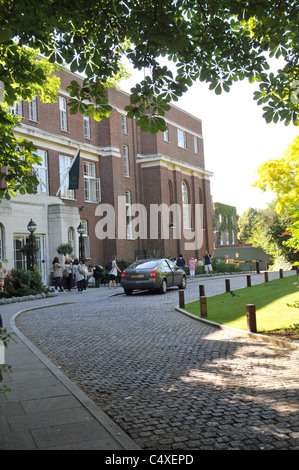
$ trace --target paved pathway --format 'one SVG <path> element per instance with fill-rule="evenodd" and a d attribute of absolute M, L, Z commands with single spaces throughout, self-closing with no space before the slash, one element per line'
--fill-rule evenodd
<path fill-rule="evenodd" d="M 271 342 L 267 343 L 229 329 L 218 329 L 183 315 L 174 308 L 178 303 L 178 289 L 170 289 L 165 296 L 142 293 L 128 297 L 115 290 L 120 295 L 109 296 L 111 291 L 91 288 L 86 295 L 70 294 L 69 299 L 76 302 L 71 305 L 54 305 L 41 310 L 36 308 L 16 317 L 16 326 L 51 362 L 53 372 L 57 371 L 72 384 L 77 384 L 87 403 L 116 426 L 111 435 L 123 437 L 114 442 L 106 436 L 93 439 L 93 445 L 109 449 L 117 442 L 117 448 L 162 450 L 245 449 L 299 449 L 298 400 L 298 349 L 283 348 Z M 41 400 L 35 410 L 37 419 L 45 420 L 45 425 L 51 428 L 39 444 L 39 429 L 37 423 L 30 436 L 37 448 L 75 448 L 80 445 L 79 441 L 69 442 L 62 424 L 54 420 L 63 414 L 45 410 Z M 26 405 L 36 405 L 37 401 L 28 397 L 7 398 L 5 424 L 9 426 L 11 438 L 27 426 Z M 224 278 L 203 280 L 207 296 L 224 291 Z M 198 299 L 198 282 L 189 283 L 185 293 L 186 301 Z M 54 395 L 62 396 L 66 391 L 59 392 L 60 380 L 54 383 L 48 378 L 43 383 L 47 390 L 59 389 Z M 246 287 L 245 276 L 233 276 L 231 280 L 231 288 Z M 85 415 L 81 406 L 78 418 L 81 422 L 92 418 Z M 252 284 L 263 281 L 263 275 L 252 276 Z M 75 399 L 70 392 L 67 400 Z M 89 435 L 84 446 L 89 445 Z"/>
<path fill-rule="evenodd" d="M 39 310 L 41 317 L 51 306 L 66 302 L 80 302 L 85 294 L 91 298 L 108 297 L 108 292 L 103 289 L 90 289 L 89 293 L 80 295 L 75 292 L 59 295 L 58 297 L 12 304 L 0 307 L 5 328 L 13 334 L 5 353 L 6 362 L 12 367 L 10 372 L 4 375 L 0 386 L 4 384 L 12 390 L 9 394 L 0 391 L 0 450 L 120 450 L 138 450 L 139 446 L 115 423 L 79 388 L 57 367 L 32 344 L 15 326 L 15 320 L 18 312 L 32 308 L 43 307 Z M 55 326 L 54 330 L 58 332 L 59 328 Z"/>

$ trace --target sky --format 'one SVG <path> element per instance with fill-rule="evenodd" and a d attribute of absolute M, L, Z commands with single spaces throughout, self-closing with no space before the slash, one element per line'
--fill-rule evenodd
<path fill-rule="evenodd" d="M 233 84 L 229 93 L 224 92 L 220 95 L 216 95 L 214 91 L 210 91 L 207 84 L 201 82 L 195 83 L 188 91 L 175 105 L 202 120 L 205 160 L 205 169 L 214 173 L 211 179 L 211 191 L 213 202 L 218 202 L 236 207 L 238 215 L 242 215 L 248 208 L 265 209 L 270 202 L 276 197 L 269 191 L 264 192 L 251 186 L 258 178 L 256 171 L 260 164 L 270 159 L 277 159 L 281 158 L 288 146 L 299 133 L 299 129 L 292 125 L 286 126 L 283 122 L 267 124 L 262 116 L 263 110 L 253 99 L 253 93 L 258 87 L 244 81 Z M 132 72 L 132 77 L 125 82 L 120 83 L 121 89 L 128 92 L 133 85 L 143 78 L 137 72 Z"/>

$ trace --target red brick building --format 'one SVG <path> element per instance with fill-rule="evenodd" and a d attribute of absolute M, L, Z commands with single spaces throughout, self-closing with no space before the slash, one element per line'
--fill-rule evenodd
<path fill-rule="evenodd" d="M 126 118 L 125 106 L 130 103 L 128 94 L 116 89 L 107 89 L 108 102 L 113 108 L 109 118 L 98 122 L 81 114 L 70 115 L 67 104 L 69 97 L 66 88 L 75 75 L 66 71 L 60 73 L 61 87 L 56 104 L 44 104 L 37 99 L 31 102 L 18 103 L 12 111 L 22 117 L 22 126 L 15 131 L 18 136 L 26 137 L 34 142 L 43 161 L 42 165 L 34 170 L 40 181 L 34 195 L 20 195 L 10 201 L 2 200 L 0 206 L 0 257 L 10 267 L 24 267 L 25 257 L 19 250 L 28 235 L 26 227 L 31 217 L 37 224 L 38 264 L 46 280 L 53 257 L 57 255 L 56 249 L 60 243 L 71 242 L 74 248 L 74 254 L 78 255 L 78 240 L 77 227 L 81 221 L 86 230 L 84 236 L 85 254 L 90 264 L 103 263 L 116 253 L 118 259 L 134 259 L 138 250 L 145 250 L 150 254 L 178 256 L 181 252 L 188 260 L 191 256 L 201 260 L 204 250 L 214 251 L 210 181 L 211 173 L 205 170 L 204 152 L 201 120 L 174 106 L 166 115 L 167 131 L 153 135 L 141 132 L 135 121 Z M 80 149 L 80 185 L 78 190 L 68 190 L 68 169 L 78 149 Z M 200 228 L 195 209 L 200 203 L 202 208 L 203 239 L 189 250 L 186 241 L 192 241 L 192 234 Z M 167 211 L 162 216 L 158 209 L 162 203 L 166 209 L 173 205 L 181 209 L 180 218 Z M 136 203 L 141 211 L 131 211 Z M 110 236 L 115 225 L 115 237 Z M 105 208 L 110 212 L 109 222 Z M 162 230 L 162 219 L 166 233 Z M 104 238 L 106 229 L 108 237 Z"/>

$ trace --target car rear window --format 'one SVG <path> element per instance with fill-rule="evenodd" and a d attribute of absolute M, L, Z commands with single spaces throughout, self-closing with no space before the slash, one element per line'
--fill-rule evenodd
<path fill-rule="evenodd" d="M 130 265 L 129 268 L 132 269 L 153 269 L 157 267 L 159 263 L 158 261 L 154 261 L 150 260 L 152 261 L 144 261 L 146 262 L 141 261 L 137 261 Z"/>

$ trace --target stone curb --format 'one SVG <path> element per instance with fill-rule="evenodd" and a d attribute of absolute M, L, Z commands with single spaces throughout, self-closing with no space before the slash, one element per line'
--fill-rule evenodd
<path fill-rule="evenodd" d="M 257 334 L 259 333 L 254 333 L 239 329 L 225 325 L 219 324 L 210 320 L 199 317 L 179 307 L 175 307 L 175 310 L 182 313 L 187 316 L 196 320 L 207 324 L 213 327 L 220 329 L 228 329 L 240 335 L 244 335 L 252 338 L 262 342 L 266 342 L 271 343 L 284 348 L 291 349 L 299 349 L 299 342 L 295 341 L 293 342 L 289 342 L 285 340 L 282 340 L 265 335 Z"/>
<path fill-rule="evenodd" d="M 56 366 L 34 345 L 23 335 L 17 327 L 15 321 L 18 316 L 31 310 L 35 310 L 49 308 L 49 304 L 48 306 L 33 307 L 22 310 L 14 314 L 10 319 L 10 326 L 14 332 L 19 338 L 45 365 L 57 378 L 80 402 L 95 418 L 101 424 L 105 427 L 105 428 L 125 450 L 140 450 L 140 447 L 128 436 L 124 432 L 111 418 L 107 415 L 79 388 Z M 54 306 L 61 305 L 66 305 L 75 302 L 62 302 L 64 303 L 52 305 Z"/>

